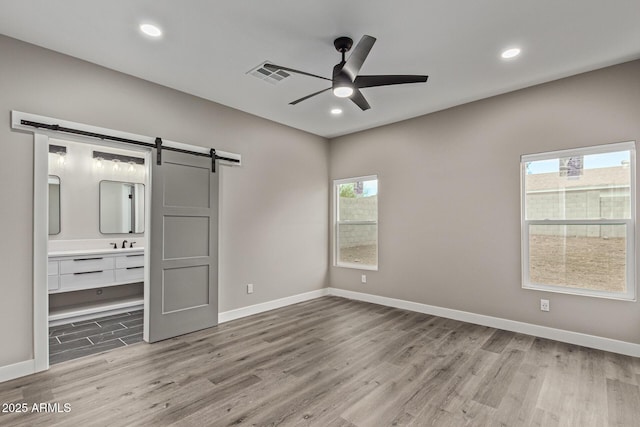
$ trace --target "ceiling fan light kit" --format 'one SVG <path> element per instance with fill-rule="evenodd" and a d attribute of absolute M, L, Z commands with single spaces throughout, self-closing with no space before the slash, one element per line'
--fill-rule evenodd
<path fill-rule="evenodd" d="M 332 86 L 291 102 L 290 105 L 294 105 L 331 89 L 335 96 L 341 98 L 349 98 L 363 111 L 370 109 L 370 106 L 359 89 L 372 87 L 413 83 L 425 83 L 429 77 L 425 75 L 371 75 L 367 76 L 359 75 L 360 70 L 376 40 L 373 36 L 364 35 L 355 47 L 348 59 L 346 59 L 346 52 L 350 51 L 354 41 L 348 37 L 340 37 L 334 40 L 334 46 L 342 57 L 341 62 L 334 66 L 331 79 L 314 74 L 274 64 L 264 64 L 264 68 L 274 71 L 281 70 L 326 80 L 331 81 Z"/>
<path fill-rule="evenodd" d="M 333 94 L 337 97 L 341 98 L 345 98 L 349 97 L 353 94 L 354 90 L 352 87 L 348 86 L 338 86 L 333 88 Z"/>
<path fill-rule="evenodd" d="M 337 97 L 342 98 L 350 97 L 354 92 L 353 82 L 351 80 L 346 74 L 342 72 L 342 68 L 339 64 L 334 67 L 332 85 L 333 94 Z"/>

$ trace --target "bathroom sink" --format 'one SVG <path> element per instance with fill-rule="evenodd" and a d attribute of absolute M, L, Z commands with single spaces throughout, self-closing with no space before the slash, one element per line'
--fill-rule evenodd
<path fill-rule="evenodd" d="M 117 253 L 121 253 L 125 254 L 127 253 L 144 251 L 144 247 L 135 247 L 133 248 L 116 248 L 118 249 L 110 248 L 81 249 L 58 250 L 54 251 L 50 251 L 48 254 L 50 256 L 63 256 L 86 255 L 108 253 L 112 254 Z"/>

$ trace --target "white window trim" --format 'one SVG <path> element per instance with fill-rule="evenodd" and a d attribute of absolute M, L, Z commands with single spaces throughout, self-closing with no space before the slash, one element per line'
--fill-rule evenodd
<path fill-rule="evenodd" d="M 630 301 L 636 301 L 636 272 L 635 265 L 636 261 L 635 244 L 636 193 L 635 154 L 635 141 L 630 141 L 589 147 L 533 154 L 522 155 L 520 164 L 521 174 L 521 245 L 522 288 L 525 289 L 619 300 Z M 630 151 L 630 180 L 631 184 L 630 193 L 630 219 L 565 220 L 526 220 L 526 195 L 525 191 L 526 163 L 534 161 L 546 160 L 564 157 L 579 156 L 606 153 L 617 151 Z M 529 225 L 626 225 L 626 292 L 622 293 L 557 286 L 535 283 L 531 282 L 529 272 Z"/>
<path fill-rule="evenodd" d="M 333 181 L 333 200 L 334 204 L 333 217 L 333 238 L 334 242 L 333 247 L 333 265 L 336 267 L 350 268 L 355 269 L 373 271 L 378 271 L 379 257 L 378 253 L 379 245 L 378 229 L 376 233 L 376 266 L 365 265 L 354 263 L 339 262 L 339 250 L 338 227 L 340 225 L 378 225 L 378 220 L 374 221 L 338 221 L 339 205 L 339 200 L 337 188 L 342 184 L 353 183 L 359 181 L 379 180 L 377 175 L 369 175 L 367 176 L 363 176 L 350 178 L 338 179 Z M 378 187 L 378 196 L 380 191 L 379 186 Z"/>

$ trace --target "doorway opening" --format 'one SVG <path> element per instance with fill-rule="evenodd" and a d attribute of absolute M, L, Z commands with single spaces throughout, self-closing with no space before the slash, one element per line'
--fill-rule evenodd
<path fill-rule="evenodd" d="M 127 313 L 134 317 L 139 315 L 139 296 L 132 296 L 137 301 L 119 301 L 126 305 L 97 311 L 93 305 L 85 313 L 74 304 L 51 305 L 55 312 L 50 313 L 49 278 L 53 290 L 59 291 L 84 281 L 79 277 L 95 278 L 97 286 L 69 291 L 105 292 L 127 283 L 116 283 L 108 287 L 101 281 L 110 276 L 143 284 L 142 338 L 146 342 L 155 342 L 216 325 L 218 321 L 218 191 L 220 179 L 218 165 L 241 166 L 241 156 L 235 153 L 104 128 L 16 111 L 11 112 L 12 129 L 33 133 L 34 154 L 33 221 L 33 358 L 24 375 L 49 369 L 50 321 L 52 329 L 64 321 L 80 325 L 87 320 L 101 327 L 108 323 L 140 322 L 132 318 L 116 322 L 118 316 Z M 79 239 L 71 245 L 50 242 L 49 235 L 49 182 L 59 187 L 50 189 L 52 197 L 59 193 L 59 209 L 64 209 L 64 180 L 49 171 L 50 142 L 54 140 L 93 145 L 111 149 L 109 153 L 91 154 L 93 167 L 109 165 L 113 170 L 127 168 L 122 156 L 139 157 L 144 159 L 145 182 L 141 183 L 115 179 L 102 179 L 120 183 L 121 193 L 127 194 L 130 205 L 144 200 L 144 212 L 121 211 L 120 220 L 131 227 L 137 227 L 143 216 L 144 232 L 134 228 L 123 231 L 121 242 L 109 236 L 102 241 L 112 248 L 105 252 L 104 245 L 96 248 Z M 73 311 L 73 321 L 53 317 L 68 309 Z M 136 234 L 144 235 L 142 247 L 137 240 L 132 248 L 129 237 Z M 58 162 L 66 164 L 71 158 L 54 149 Z M 100 210 L 100 187 L 97 193 L 89 197 Z M 64 210 L 57 213 L 61 222 L 60 230 L 64 230 Z M 109 235 L 107 225 L 99 224 L 101 234 Z M 145 195 L 133 193 L 140 183 Z M 77 220 L 81 224 L 91 216 L 86 215 Z M 71 258 L 50 260 L 50 255 Z M 124 149 L 126 154 L 112 153 Z M 103 206 L 113 206 L 105 202 Z"/>
<path fill-rule="evenodd" d="M 121 147 L 115 144 L 101 144 L 49 138 L 48 171 L 48 204 L 47 287 L 48 291 L 49 363 L 54 364 L 142 342 L 144 325 L 145 272 L 147 217 L 146 193 L 149 189 L 149 170 L 144 151 Z"/>

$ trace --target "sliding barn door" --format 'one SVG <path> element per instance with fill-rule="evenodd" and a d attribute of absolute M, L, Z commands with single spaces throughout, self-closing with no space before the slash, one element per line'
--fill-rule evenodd
<path fill-rule="evenodd" d="M 162 165 L 152 164 L 152 199 L 150 249 L 149 342 L 154 342 L 217 325 L 218 319 L 218 253 L 218 173 L 211 173 L 211 159 L 192 155 L 162 150 Z"/>

